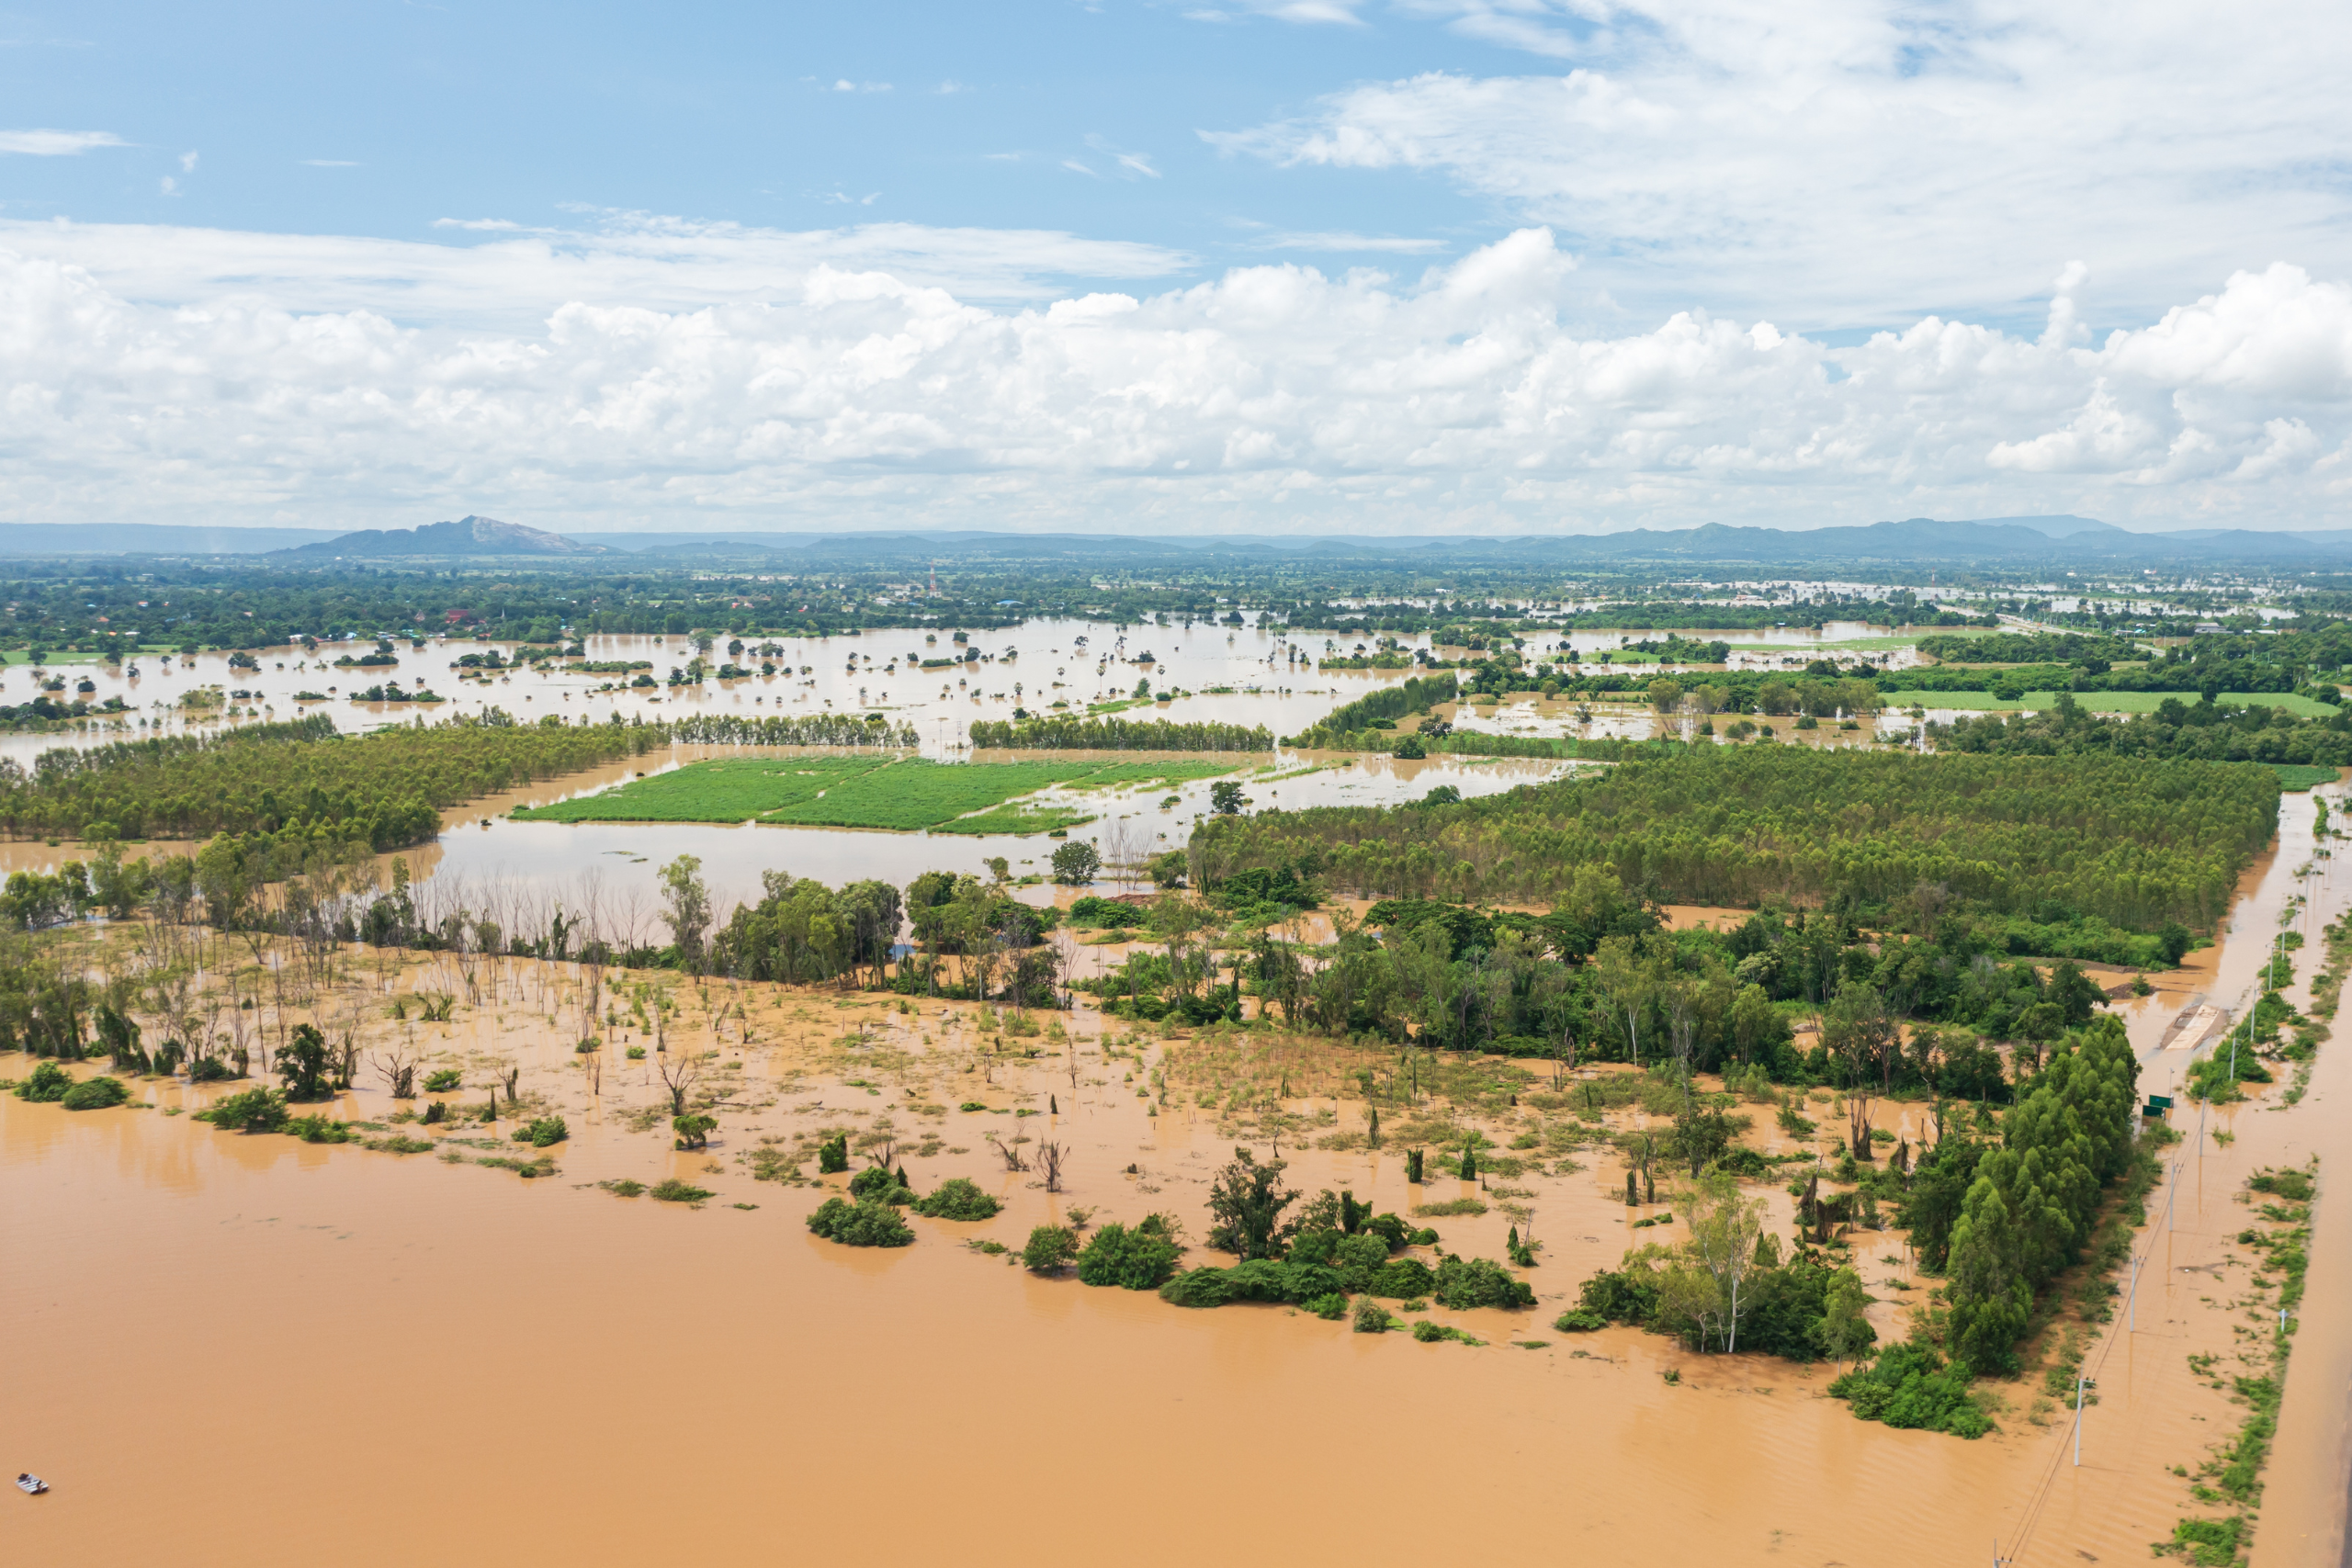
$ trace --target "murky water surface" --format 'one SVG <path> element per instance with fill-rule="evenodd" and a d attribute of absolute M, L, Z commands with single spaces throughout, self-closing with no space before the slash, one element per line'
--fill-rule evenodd
<path fill-rule="evenodd" d="M 1011 1243 L 1077 1204 L 1121 1220 L 1168 1208 L 1202 1234 L 1207 1179 L 1238 1140 L 1268 1146 L 1215 1078 L 1267 1070 L 1248 1043 L 1153 1111 L 1135 1083 L 1203 1045 L 1133 1038 L 1085 1012 L 1018 1061 L 987 1050 L 972 1010 L 931 1003 L 904 1015 L 854 995 L 679 986 L 668 1050 L 709 1049 L 733 1076 L 708 1152 L 673 1149 L 651 1069 L 617 1054 L 646 1038 L 625 1019 L 591 1072 L 573 1052 L 576 970 L 353 953 L 351 981 L 378 994 L 450 989 L 469 999 L 448 1026 L 371 1018 L 369 1045 L 420 1048 L 481 1083 L 511 1063 L 530 1101 L 571 1119 L 558 1178 L 216 1131 L 175 1114 L 215 1091 L 145 1082 L 146 1109 L 74 1114 L 0 1098 L 0 1302 L 16 1349 L 0 1409 L 0 1451 L 56 1483 L 50 1497 L 0 1504 L 0 1555 L 28 1563 L 486 1562 L 551 1554 L 596 1564 L 694 1555 L 962 1562 L 1192 1562 L 1205 1550 L 1313 1562 L 1406 1556 L 1687 1562 L 1932 1564 L 2138 1560 L 2186 1509 L 2185 1484 L 2167 1472 L 2233 1431 L 2240 1411 L 2187 1371 L 2190 1352 L 2235 1353 L 2243 1316 L 2229 1306 L 2243 1176 L 2316 1149 L 2345 1162 L 2352 1054 L 2329 1046 L 2301 1108 L 2238 1107 L 2181 1145 L 2123 1314 L 2093 1353 L 2101 1393 L 2075 1468 L 2064 1427 L 2016 1391 L 1999 1435 L 1973 1443 L 1857 1422 L 1823 1393 L 1828 1371 L 1753 1358 L 1696 1357 L 1632 1330 L 1563 1337 L 1546 1326 L 1583 1279 L 1634 1242 L 1613 1159 L 1523 1177 L 1482 1216 L 1434 1221 L 1464 1255 L 1498 1255 L 1511 1201 L 1544 1247 L 1535 1313 L 1435 1314 L 1487 1341 L 1484 1348 L 1362 1335 L 1282 1308 L 1184 1313 L 1148 1296 L 1035 1279 L 962 1245 L 978 1236 Z M 821 1192 L 752 1179 L 741 1157 L 768 1139 L 889 1118 L 917 1187 L 969 1175 L 1009 1205 L 980 1226 L 917 1219 L 914 1247 L 871 1254 L 815 1241 L 800 1223 Z M 2316 1265 L 2259 1546 L 2264 1562 L 2321 1562 L 2341 1522 L 2345 1263 L 2340 1248 Z M 2316 930 L 2344 904 L 2292 801 L 2281 848 L 2250 875 L 2228 938 L 2185 985 L 2233 1009 L 2284 913 Z M 1296 1185 L 1347 1187 L 1389 1209 L 1474 1193 L 1451 1180 L 1408 1190 L 1396 1153 L 1284 1146 Z M 995 1161 L 984 1135 L 1017 1128 L 1068 1148 L 1069 1190 L 1054 1195 Z M 1286 1057 L 1290 1111 L 1353 1127 L 1362 1102 L 1327 1098 L 1351 1063 Z M 1900 1236 L 1856 1249 L 1883 1331 L 1899 1329 Z M 699 1210 L 612 1195 L 594 1181 L 673 1176 L 716 1190 Z M 2193 998 L 2178 986 L 2132 1010 L 2155 1088 L 2168 1021 Z M 368 1075 L 337 1113 L 384 1120 L 396 1106 Z M 473 1160 L 504 1131 L 464 1125 L 441 1152 Z"/>

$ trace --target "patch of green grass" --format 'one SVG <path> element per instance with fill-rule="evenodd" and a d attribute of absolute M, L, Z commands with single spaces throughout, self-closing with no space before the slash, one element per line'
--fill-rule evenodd
<path fill-rule="evenodd" d="M 1095 815 L 1078 808 L 1048 806 L 1030 807 L 1014 805 L 1003 807 L 973 816 L 959 818 L 938 825 L 933 831 L 968 835 L 1030 834 L 1066 830 L 1095 820 Z"/>
<path fill-rule="evenodd" d="M 2282 790 L 2292 792 L 2305 791 L 2321 784 L 2335 783 L 2340 771 L 2335 768 L 2299 764 L 2269 764 L 2278 775 Z"/>
<path fill-rule="evenodd" d="M 919 759 L 899 762 L 849 780 L 819 799 L 810 799 L 763 814 L 760 820 L 770 823 L 915 830 L 939 827 L 968 814 L 982 812 L 1039 789 L 1085 777 L 1102 769 L 1099 761 L 1031 761 L 995 763 L 939 763 Z"/>
<path fill-rule="evenodd" d="M 656 1184 L 649 1190 L 650 1195 L 657 1201 L 695 1204 L 708 1201 L 714 1194 L 711 1190 L 700 1188 L 673 1177 Z"/>
<path fill-rule="evenodd" d="M 543 821 L 666 821 L 742 822 L 776 810 L 808 803 L 824 792 L 890 763 L 888 756 L 859 755 L 717 760 L 649 776 L 595 795 L 512 813 L 515 819 Z"/>

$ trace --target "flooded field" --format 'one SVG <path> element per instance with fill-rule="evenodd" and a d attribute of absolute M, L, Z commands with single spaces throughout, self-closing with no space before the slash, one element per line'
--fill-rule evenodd
<path fill-rule="evenodd" d="M 91 655 L 54 655 L 45 669 L 64 682 L 59 700 L 122 701 L 125 712 L 91 729 L 0 736 L 0 753 L 28 764 L 41 750 L 240 721 L 327 714 L 345 731 L 501 708 L 528 721 L 545 715 L 666 718 L 706 714 L 754 716 L 878 712 L 914 727 L 924 755 L 947 756 L 963 744 L 973 719 L 1007 719 L 1017 705 L 1040 714 L 1080 714 L 1112 704 L 1131 718 L 1231 722 L 1294 734 L 1370 689 L 1402 681 L 1409 671 L 1317 670 L 1318 658 L 1370 649 L 1378 638 L 1200 624 L 1188 627 L 1042 618 L 1001 630 L 972 630 L 959 645 L 952 629 L 874 631 L 856 636 L 743 639 L 746 651 L 730 655 L 722 635 L 707 658 L 713 671 L 729 661 L 753 674 L 672 688 L 667 678 L 696 655 L 689 637 L 599 636 L 584 638 L 586 662 L 605 670 L 462 669 L 458 661 L 492 653 L 509 661 L 517 643 L 435 637 L 418 649 L 402 638 L 385 655 L 365 641 L 261 650 L 251 669 L 232 666 L 230 653 L 145 654 L 111 667 Z M 1849 622 L 1826 627 L 1693 634 L 1732 645 L 1731 668 L 1796 667 L 1826 651 L 1867 652 L 1881 663 L 1917 662 L 1913 636 Z M 1587 659 L 1667 633 L 1580 631 L 1526 638 L 1530 654 L 1571 646 Z M 0 671 L 0 702 L 23 703 L 37 694 L 32 670 L 17 662 Z M 392 684 L 441 701 L 354 702 L 353 695 Z M 922 660 L 960 659 L 968 648 L 980 650 L 981 662 L 923 671 Z M 1406 651 L 1433 647 L 1425 635 L 1391 638 Z M 1135 686 L 1147 680 L 1152 694 L 1137 702 Z M 338 667 L 337 659 L 382 660 Z"/>
<path fill-rule="evenodd" d="M 586 975 L 575 966 L 346 950 L 312 1008 L 364 1006 L 359 1042 L 458 1071 L 449 1122 L 413 1123 L 370 1070 L 333 1113 L 432 1146 L 410 1155 L 219 1132 L 185 1115 L 221 1089 L 135 1079 L 139 1108 L 74 1113 L 0 1096 L 0 1297 L 17 1350 L 0 1418 L 7 1452 L 57 1490 L 0 1517 L 9 1561 L 210 1563 L 485 1562 L 550 1551 L 600 1563 L 677 1553 L 1175 1562 L 1204 1549 L 1172 1492 L 1203 1496 L 1223 1550 L 1312 1562 L 1407 1553 L 1825 1564 L 2136 1562 L 2192 1506 L 2173 1465 L 2195 1466 L 2242 1415 L 2187 1359 L 2247 1353 L 2242 1179 L 2258 1165 L 2352 1160 L 2352 1066 L 2340 1044 L 2322 1048 L 2309 1099 L 2187 1112 L 2120 1312 L 2089 1350 L 2099 1388 L 2075 1468 L 2065 1419 L 2017 1386 L 1995 1434 L 1976 1442 L 1862 1423 L 1824 1393 L 1831 1370 L 1752 1357 L 1698 1356 L 1628 1328 L 1566 1336 L 1548 1327 L 1583 1279 L 1638 1241 L 1613 1153 L 1561 1149 L 1548 1064 L 1451 1062 L 1369 1147 L 1352 1047 L 1257 1033 L 1162 1032 L 1079 1011 L 1024 1021 L 967 1005 L 606 971 L 600 1049 L 577 1053 Z M 1363 1335 L 1283 1307 L 1185 1312 L 1148 1295 L 1039 1279 L 966 1243 L 1019 1244 L 1034 1224 L 1173 1213 L 1198 1242 L 1209 1178 L 1238 1144 L 1290 1159 L 1290 1185 L 1349 1190 L 1391 1211 L 1466 1198 L 1486 1211 L 1431 1218 L 1449 1251 L 1499 1257 L 1509 1224 L 1542 1242 L 1533 1312 L 1432 1312 L 1482 1346 Z M 2256 1553 L 2262 1563 L 2332 1562 L 2344 1504 L 2343 1414 L 2352 1323 L 2323 1292 L 2345 1272 L 2341 1245 L 2314 1273 Z M 2172 1019 L 2203 1005 L 2236 1012 L 2282 919 L 2308 932 L 2302 973 L 2346 900 L 2293 801 L 2277 851 L 2249 873 L 2223 942 L 2127 1013 L 2146 1089 L 2162 1090 Z M 918 1191 L 961 1175 L 1006 1204 L 980 1224 L 917 1219 L 914 1247 L 869 1252 L 816 1240 L 801 1220 L 842 1178 L 813 1178 L 814 1144 L 835 1131 L 903 1162 Z M 1408 1185 L 1402 1146 L 1466 1124 L 1532 1147 L 1514 1175 Z M 1916 1301 L 1899 1231 L 1854 1247 L 1883 1336 Z M 695 1091 L 719 1122 L 707 1150 L 675 1149 L 662 1068 L 707 1052 Z M 516 1113 L 568 1119 L 545 1178 L 517 1175 Z M 1000 1159 L 990 1137 L 1062 1148 L 1062 1191 Z M 710 1190 L 698 1208 L 598 1187 L 669 1179 Z M 422 1021 L 416 1001 L 459 998 L 448 1022 Z M 475 1109 L 503 1082 L 505 1115 L 485 1124 Z M 754 845 L 799 834 L 704 829 Z M 1758 1148 L 1790 1143 L 1759 1116 Z M 1886 1107 L 1909 1135 L 1921 1108 Z"/>

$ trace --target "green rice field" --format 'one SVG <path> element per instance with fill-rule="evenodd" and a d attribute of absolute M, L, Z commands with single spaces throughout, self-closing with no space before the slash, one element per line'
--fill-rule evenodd
<path fill-rule="evenodd" d="M 1016 801 L 1056 784 L 1091 789 L 1168 785 L 1230 773 L 1240 764 L 1201 761 L 1065 761 L 956 763 L 872 755 L 728 759 L 697 763 L 636 780 L 591 795 L 513 813 L 517 820 L 565 822 L 662 821 L 768 824 L 978 833 L 1035 833 L 1066 829 L 1092 819 L 1093 812 L 1073 804 Z"/>

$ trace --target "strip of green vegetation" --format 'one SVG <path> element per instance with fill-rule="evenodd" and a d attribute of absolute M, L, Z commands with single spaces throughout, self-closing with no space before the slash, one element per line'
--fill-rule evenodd
<path fill-rule="evenodd" d="M 1192 761 L 1117 762 L 1105 767 L 1073 783 L 1071 787 L 1088 790 L 1121 787 L 1146 787 L 1167 786 L 1229 774 L 1245 765 L 1238 760 L 1231 761 Z"/>
<path fill-rule="evenodd" d="M 2246 1228 L 2236 1238 L 2257 1258 L 2245 1303 L 2267 1319 L 2275 1310 L 2278 1322 L 2267 1331 L 2267 1352 L 2255 1376 L 2217 1374 L 2212 1356 L 2190 1356 L 2190 1368 L 2216 1388 L 2224 1388 L 2249 1412 L 2236 1437 L 2212 1450 L 2189 1483 L 2190 1495 L 2199 1504 L 2234 1508 L 2229 1517 L 2179 1519 L 2169 1541 L 2154 1544 L 2157 1554 L 2176 1556 L 2200 1568 L 2223 1568 L 2239 1563 L 2262 1495 L 2262 1472 L 2270 1451 L 2306 1280 L 2311 1200 L 2314 1193 L 2313 1169 L 2265 1169 L 2247 1181 L 2252 1193 L 2273 1199 L 2259 1209 L 2263 1218 L 2283 1225 L 2282 1229 Z M 2265 1300 L 2275 1275 L 2278 1292 L 2275 1303 Z"/>
<path fill-rule="evenodd" d="M 820 794 L 889 764 L 888 756 L 863 755 L 842 757 L 726 759 L 701 763 L 635 780 L 618 788 L 537 808 L 517 808 L 512 815 L 515 819 L 543 821 L 662 821 L 743 822 L 778 809 L 813 801 Z"/>
<path fill-rule="evenodd" d="M 933 831 L 968 835 L 1023 835 L 1067 830 L 1094 820 L 1095 815 L 1078 808 L 1060 807 L 1034 807 L 1013 804 L 939 824 Z"/>
<path fill-rule="evenodd" d="M 1976 711 L 2041 711 L 2055 707 L 2060 694 L 2049 691 L 2028 691 L 2017 699 L 2002 698 L 1988 691 L 1888 691 L 1886 699 L 1896 705 Z M 2195 692 L 2085 692 L 2071 694 L 2079 706 L 2092 713 L 2154 714 L 2167 698 L 2188 705 L 2200 700 Z M 2218 701 L 2276 707 L 2301 717 L 2334 717 L 2340 710 L 2297 693 L 2220 693 Z"/>

